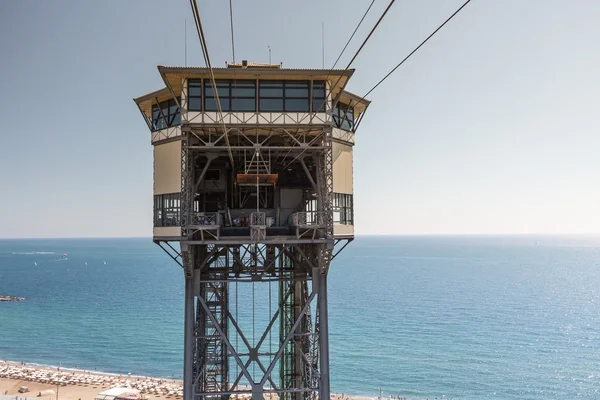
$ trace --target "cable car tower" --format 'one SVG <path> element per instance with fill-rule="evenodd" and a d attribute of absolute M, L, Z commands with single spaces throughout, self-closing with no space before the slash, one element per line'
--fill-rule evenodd
<path fill-rule="evenodd" d="M 184 356 L 184 400 L 250 397 L 254 399 L 330 399 L 327 286 L 330 263 L 354 237 L 352 164 L 355 134 L 369 102 L 344 90 L 354 70 L 285 69 L 278 65 L 243 62 L 222 68 L 157 67 L 165 85 L 162 89 L 134 99 L 150 131 L 154 154 L 154 219 L 153 240 L 182 268 L 185 281 Z"/>

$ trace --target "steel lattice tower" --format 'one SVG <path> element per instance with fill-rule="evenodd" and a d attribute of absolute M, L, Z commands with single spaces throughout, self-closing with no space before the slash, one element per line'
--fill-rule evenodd
<path fill-rule="evenodd" d="M 216 80 L 212 81 L 206 68 L 158 67 L 166 87 L 135 100 L 151 131 L 154 148 L 154 240 L 183 268 L 185 283 L 184 357 L 184 399 L 224 399 L 231 396 L 250 395 L 256 400 L 277 394 L 278 398 L 293 399 L 330 398 L 327 281 L 331 261 L 353 238 L 352 169 L 352 150 L 355 132 L 369 103 L 346 91 L 345 87 L 353 71 L 283 69 L 276 65 L 243 63 L 213 70 Z M 238 286 L 252 288 L 252 300 L 239 305 Z M 267 287 L 268 300 L 260 301 L 257 310 L 253 290 Z M 253 322 L 259 312 L 266 323 L 257 333 Z M 252 330 L 245 321 L 252 319 Z"/>

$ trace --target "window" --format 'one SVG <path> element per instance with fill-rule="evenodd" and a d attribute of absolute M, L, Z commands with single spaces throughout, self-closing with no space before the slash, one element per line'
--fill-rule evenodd
<path fill-rule="evenodd" d="M 180 226 L 180 193 L 175 193 L 171 194 L 154 195 L 154 226 L 157 227 Z"/>
<path fill-rule="evenodd" d="M 284 109 L 288 112 L 309 112 L 309 82 L 291 81 L 285 82 L 284 93 L 285 100 Z"/>
<path fill-rule="evenodd" d="M 326 85 L 324 81 L 314 81 L 312 88 L 312 112 L 325 112 L 326 110 L 325 96 L 326 90 Z"/>
<path fill-rule="evenodd" d="M 256 111 L 256 85 L 255 81 L 238 81 L 218 80 L 216 83 L 217 91 L 222 111 L 227 112 L 252 112 Z M 212 84 L 210 80 L 204 80 L 204 111 L 218 111 L 217 103 Z"/>
<path fill-rule="evenodd" d="M 259 111 L 264 112 L 309 112 L 309 83 L 305 81 L 259 81 Z"/>
<path fill-rule="evenodd" d="M 283 82 L 259 81 L 259 111 L 264 112 L 282 112 L 284 109 L 284 101 L 283 99 L 284 95 Z"/>
<path fill-rule="evenodd" d="M 354 115 L 353 108 L 346 104 L 339 102 L 334 108 L 332 113 L 334 124 L 337 127 L 349 131 L 353 131 L 354 127 Z"/>
<path fill-rule="evenodd" d="M 335 223 L 347 225 L 353 225 L 353 195 L 349 194 L 333 193 L 333 222 Z"/>
<path fill-rule="evenodd" d="M 168 127 L 179 125 L 181 122 L 181 117 L 179 108 L 176 103 L 181 100 L 177 97 L 177 102 L 173 99 L 164 101 L 159 103 L 152 106 L 152 120 L 153 130 L 159 130 L 164 129 Z"/>
<path fill-rule="evenodd" d="M 202 91 L 201 80 L 199 79 L 194 80 L 190 79 L 188 82 L 188 110 L 193 111 L 202 111 Z"/>
<path fill-rule="evenodd" d="M 327 108 L 326 85 L 325 81 L 313 81 L 312 88 L 309 81 L 264 81 L 260 80 L 258 90 L 258 112 L 310 112 L 310 100 L 312 99 L 312 112 L 324 112 Z M 256 81 L 250 80 L 216 80 L 216 85 L 222 112 L 257 112 L 257 92 Z M 188 111 L 218 111 L 217 103 L 212 84 L 210 80 L 188 79 Z"/>

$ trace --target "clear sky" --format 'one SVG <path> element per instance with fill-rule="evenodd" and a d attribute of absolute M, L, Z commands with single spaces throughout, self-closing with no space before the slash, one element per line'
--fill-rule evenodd
<path fill-rule="evenodd" d="M 571 233 L 600 232 L 600 2 L 595 0 L 475 0 L 370 96 L 372 104 L 358 132 L 354 163 L 356 233 L 361 234 L 525 233 Z M 149 132 L 131 98 L 162 88 L 156 65 L 184 65 L 184 19 L 188 26 L 188 66 L 203 66 L 187 0 L 51 1 L 0 1 L 0 115 L 3 122 L 0 146 L 0 237 L 152 236 L 152 151 Z M 370 1 L 364 0 L 234 0 L 236 58 L 267 63 L 270 44 L 274 62 L 283 62 L 284 67 L 321 67 L 321 23 L 325 21 L 326 67 L 330 67 Z M 398 0 L 353 66 L 357 69 L 347 89 L 361 96 L 460 5 L 462 0 Z M 228 1 L 199 1 L 213 65 L 222 66 L 231 59 Z M 345 65 L 387 5 L 387 0 L 377 0 L 341 65 Z"/>

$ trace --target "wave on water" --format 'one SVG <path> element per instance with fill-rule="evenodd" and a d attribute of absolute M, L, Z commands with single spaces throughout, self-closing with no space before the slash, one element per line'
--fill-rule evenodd
<path fill-rule="evenodd" d="M 56 252 L 12 252 L 13 255 L 52 255 L 56 254 Z"/>

